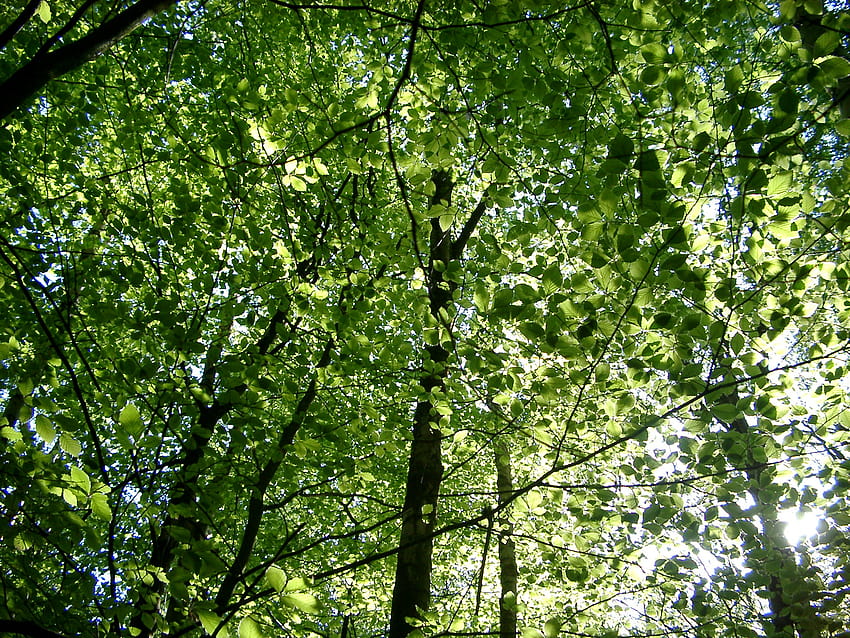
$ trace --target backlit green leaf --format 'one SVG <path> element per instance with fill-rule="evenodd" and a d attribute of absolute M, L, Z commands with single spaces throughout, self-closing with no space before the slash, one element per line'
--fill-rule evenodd
<path fill-rule="evenodd" d="M 239 638 L 263 638 L 263 635 L 257 622 L 250 617 L 245 617 L 240 622 L 238 628 L 238 634 Z"/>
<path fill-rule="evenodd" d="M 136 406 L 132 404 L 127 404 L 121 411 L 119 415 L 119 422 L 128 434 L 135 436 L 142 432 L 144 425 L 142 421 L 140 412 Z"/>
<path fill-rule="evenodd" d="M 44 415 L 40 414 L 36 416 L 35 423 L 36 431 L 45 443 L 48 446 L 52 445 L 56 437 L 56 431 L 51 421 Z"/>
<path fill-rule="evenodd" d="M 265 574 L 265 578 L 269 585 L 273 587 L 277 592 L 283 592 L 287 581 L 285 572 L 276 566 L 273 565 L 268 567 Z"/>
<path fill-rule="evenodd" d="M 286 604 L 296 608 L 307 613 L 318 614 L 321 610 L 321 606 L 317 598 L 310 593 L 290 593 L 282 596 L 281 601 Z"/>
<path fill-rule="evenodd" d="M 226 625 L 223 625 L 220 617 L 216 614 L 210 611 L 198 609 L 195 613 L 196 613 L 206 633 L 217 638 L 228 638 L 229 634 Z"/>
<path fill-rule="evenodd" d="M 108 499 L 106 495 L 101 493 L 96 493 L 91 496 L 90 504 L 93 514 L 102 520 L 109 521 L 112 519 L 112 512 L 108 503 Z"/>

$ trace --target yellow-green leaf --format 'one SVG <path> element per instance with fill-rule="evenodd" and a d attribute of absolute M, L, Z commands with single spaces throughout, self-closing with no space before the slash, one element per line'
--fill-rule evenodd
<path fill-rule="evenodd" d="M 238 627 L 238 632 L 239 638 L 263 638 L 263 635 L 256 621 L 249 617 L 246 617 L 241 620 Z"/>
<path fill-rule="evenodd" d="M 18 441 L 22 439 L 22 434 L 10 426 L 4 426 L 0 431 L 0 436 L 10 441 Z"/>
<path fill-rule="evenodd" d="M 555 618 L 547 620 L 544 626 L 543 633 L 546 638 L 555 638 L 559 634 L 562 623 L 559 619 Z"/>
<path fill-rule="evenodd" d="M 317 598 L 311 594 L 307 593 L 292 593 L 282 596 L 281 600 L 286 604 L 296 608 L 307 613 L 316 614 L 321 611 L 321 606 Z"/>
<path fill-rule="evenodd" d="M 56 436 L 56 432 L 50 420 L 45 416 L 40 414 L 36 416 L 35 422 L 36 432 L 42 439 L 49 447 L 54 441 Z"/>
<path fill-rule="evenodd" d="M 228 638 L 229 634 L 225 625 L 222 625 L 220 629 L 216 632 L 216 630 L 221 624 L 221 618 L 216 614 L 210 611 L 202 610 L 196 610 L 198 618 L 207 634 L 221 638 Z"/>
<path fill-rule="evenodd" d="M 287 581 L 285 586 L 284 591 L 288 592 L 305 589 L 309 588 L 312 584 L 302 577 L 293 577 Z"/>
<path fill-rule="evenodd" d="M 265 578 L 269 585 L 273 587 L 277 592 L 283 592 L 286 585 L 286 575 L 283 570 L 276 566 L 272 565 L 266 571 Z"/>
<path fill-rule="evenodd" d="M 91 509 L 94 515 L 103 520 L 108 521 L 112 520 L 112 512 L 106 495 L 102 493 L 94 493 L 91 498 Z"/>
<path fill-rule="evenodd" d="M 61 433 L 59 440 L 59 444 L 61 449 L 68 454 L 75 457 L 80 455 L 82 451 L 82 447 L 78 441 L 74 437 L 67 433 Z"/>
<path fill-rule="evenodd" d="M 87 474 L 81 469 L 73 465 L 70 469 L 70 476 L 72 481 L 82 488 L 85 493 L 88 493 L 91 489 L 91 481 Z"/>
<path fill-rule="evenodd" d="M 127 404 L 121 411 L 119 415 L 119 422 L 121 425 L 129 434 L 134 435 L 138 434 L 142 431 L 144 426 L 138 408 L 132 404 Z"/>
<path fill-rule="evenodd" d="M 49 4 L 46 2 L 42 1 L 37 8 L 36 12 L 40 20 L 45 24 L 49 22 L 51 18 L 51 10 Z"/>

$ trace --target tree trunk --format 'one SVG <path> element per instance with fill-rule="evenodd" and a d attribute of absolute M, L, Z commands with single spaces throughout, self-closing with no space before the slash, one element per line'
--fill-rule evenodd
<path fill-rule="evenodd" d="M 501 510 L 501 514 L 497 521 L 499 542 L 498 547 L 500 591 L 499 608 L 499 638 L 516 638 L 517 626 L 516 600 L 507 601 L 506 597 L 510 592 L 516 597 L 518 580 L 518 569 L 515 552 L 515 545 L 511 535 L 511 527 L 507 510 Z M 505 444 L 497 439 L 493 442 L 497 480 L 498 501 L 501 506 L 508 499 L 514 491 L 509 450 Z"/>
<path fill-rule="evenodd" d="M 768 560 L 753 561 L 748 559 L 749 567 L 756 572 L 769 569 L 767 590 L 770 613 L 765 619 L 765 627 L 770 635 L 805 638 L 819 638 L 817 614 L 810 600 L 797 600 L 787 589 L 788 583 L 796 583 L 805 578 L 798 568 L 793 552 L 784 534 L 783 524 L 778 517 L 777 506 L 764 498 L 762 486 L 769 478 L 764 474 L 772 469 L 766 464 L 758 462 L 752 454 L 752 448 L 759 443 L 751 439 L 756 435 L 744 417 L 740 417 L 725 425 L 728 431 L 737 433 L 744 441 L 746 452 L 746 473 L 750 486 L 749 491 L 761 519 L 762 531 L 758 546 L 767 553 Z M 737 404 L 739 399 L 738 390 L 734 390 L 725 397 L 730 404 Z"/>
<path fill-rule="evenodd" d="M 444 393 L 447 372 L 445 366 L 449 353 L 438 339 L 438 344 L 426 346 L 426 358 L 430 361 L 420 382 L 429 397 L 418 400 L 413 419 L 413 438 L 409 460 L 405 497 L 402 513 L 402 524 L 391 609 L 389 638 L 403 638 L 415 627 L 408 619 L 421 619 L 420 611 L 425 611 L 429 607 L 433 541 L 431 537 L 436 522 L 437 502 L 443 469 L 441 459 L 441 433 L 436 427 L 439 420 L 432 397 Z M 428 290 L 431 316 L 438 326 L 444 324 L 451 302 L 453 284 L 443 280 L 443 269 L 437 263 L 447 264 L 451 257 L 451 231 L 442 229 L 437 216 L 431 220 Z M 449 205 L 453 184 L 447 173 L 435 172 L 433 179 L 436 187 L 431 205 Z"/>

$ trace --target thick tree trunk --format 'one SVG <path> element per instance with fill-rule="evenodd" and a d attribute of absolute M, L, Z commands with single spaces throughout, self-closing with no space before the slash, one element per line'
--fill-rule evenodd
<path fill-rule="evenodd" d="M 433 541 L 431 537 L 436 521 L 437 503 L 443 468 L 441 460 L 441 433 L 437 428 L 439 416 L 431 399 L 426 397 L 417 403 L 413 419 L 413 438 L 409 460 L 405 497 L 402 513 L 402 525 L 391 609 L 389 638 L 403 638 L 415 627 L 408 619 L 422 618 L 420 612 L 428 609 L 430 598 Z M 439 260 L 445 266 L 451 258 L 452 245 L 450 231 L 441 229 L 438 217 L 432 219 L 428 281 L 428 290 L 431 316 L 438 325 L 443 324 L 450 305 L 453 285 L 442 278 L 443 268 L 436 267 Z M 441 342 L 426 346 L 427 357 L 430 361 L 421 380 L 425 392 L 440 394 L 445 390 L 446 371 L 445 366 L 449 353 Z M 432 205 L 449 204 L 453 184 L 446 173 L 436 172 L 433 179 L 436 187 Z"/>
<path fill-rule="evenodd" d="M 511 528 L 509 518 L 506 510 L 502 510 L 502 514 L 496 522 L 499 530 L 497 535 L 499 539 L 498 547 L 500 588 L 499 611 L 499 638 L 516 638 L 517 632 L 517 615 L 515 601 L 510 602 L 506 601 L 506 595 L 510 593 L 516 595 L 518 582 L 518 569 L 515 551 L 515 545 L 511 535 Z M 504 442 L 497 440 L 493 442 L 497 479 L 498 500 L 500 505 L 510 498 L 514 490 L 513 483 L 509 450 Z"/>

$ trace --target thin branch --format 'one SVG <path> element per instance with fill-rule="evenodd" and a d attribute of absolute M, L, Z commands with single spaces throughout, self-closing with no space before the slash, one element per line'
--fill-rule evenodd
<path fill-rule="evenodd" d="M 103 452 L 101 441 L 89 410 L 88 405 L 73 366 L 51 330 L 48 326 L 35 300 L 29 290 L 17 265 L 4 250 L 0 247 L 0 256 L 12 270 L 18 285 L 33 313 L 39 326 L 51 347 L 61 361 L 69 376 L 73 390 L 80 404 L 85 422 L 94 446 L 99 466 L 99 470 L 103 481 L 109 486 L 108 470 Z"/>

